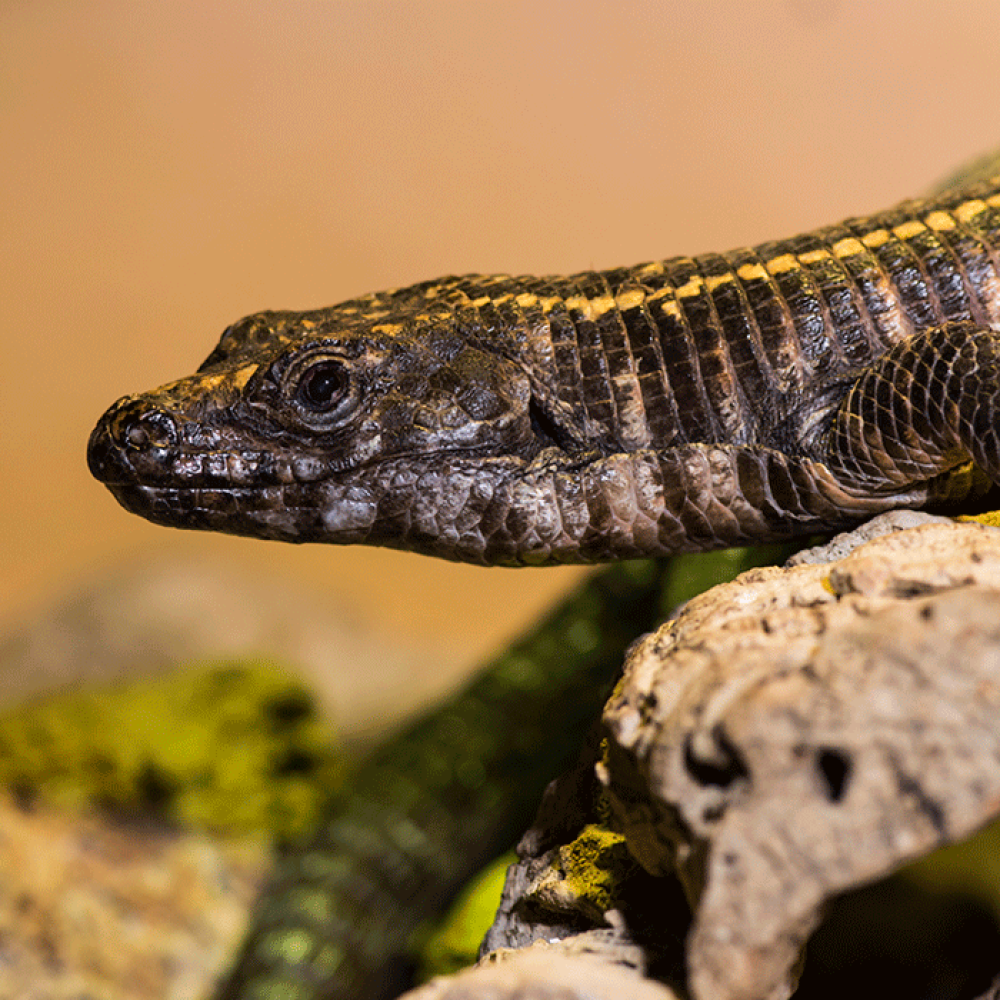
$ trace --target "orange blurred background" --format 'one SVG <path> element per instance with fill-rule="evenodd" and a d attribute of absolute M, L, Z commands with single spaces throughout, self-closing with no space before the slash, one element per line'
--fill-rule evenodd
<path fill-rule="evenodd" d="M 1000 144 L 1000 5 L 992 2 L 848 2 L 662 3 L 564 2 L 251 3 L 11 2 L 0 3 L 1 299 L 0 470 L 0 618 L 6 627 L 53 594 L 139 553 L 173 550 L 211 556 L 256 577 L 303 580 L 450 659 L 481 656 L 527 621 L 580 571 L 483 570 L 382 551 L 296 547 L 169 531 L 126 515 L 86 472 L 85 443 L 97 416 L 117 397 L 188 373 L 203 360 L 228 322 L 260 308 L 306 308 L 451 272 L 564 272 L 759 241 L 879 208 L 918 192 L 967 158 Z"/>

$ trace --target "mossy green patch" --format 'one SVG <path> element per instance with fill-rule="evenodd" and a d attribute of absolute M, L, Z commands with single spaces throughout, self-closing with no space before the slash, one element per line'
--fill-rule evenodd
<path fill-rule="evenodd" d="M 566 886 L 592 913 L 601 914 L 614 907 L 618 889 L 621 883 L 637 866 L 629 852 L 624 837 L 617 832 L 595 824 L 587 824 L 573 842 L 559 848 L 559 865 L 565 877 Z"/>
<path fill-rule="evenodd" d="M 973 522 L 982 524 L 991 527 L 1000 527 L 1000 510 L 994 510 L 975 515 L 960 515 L 954 519 L 959 522 Z"/>
<path fill-rule="evenodd" d="M 59 805 L 77 807 L 94 803 L 126 813 L 155 813 L 171 822 L 236 834 L 263 831 L 292 836 L 315 823 L 319 807 L 339 783 L 341 768 L 329 730 L 319 718 L 311 695 L 299 682 L 267 662 L 239 661 L 200 665 L 159 678 L 49 697 L 0 716 L 0 782 L 14 791 Z"/>
<path fill-rule="evenodd" d="M 475 963 L 482 940 L 493 921 L 501 898 L 507 870 L 517 859 L 513 852 L 508 852 L 494 861 L 469 882 L 443 919 L 420 949 L 420 979 L 424 981 L 438 975 L 450 974 Z"/>

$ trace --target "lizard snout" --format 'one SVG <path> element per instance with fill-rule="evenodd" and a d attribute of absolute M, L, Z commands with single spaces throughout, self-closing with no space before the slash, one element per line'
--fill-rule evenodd
<path fill-rule="evenodd" d="M 175 419 L 163 410 L 151 409 L 140 400 L 127 396 L 116 403 L 103 415 L 89 440 L 87 457 L 90 470 L 95 477 L 105 483 L 129 482 L 148 477 L 162 470 L 177 444 L 178 432 Z"/>

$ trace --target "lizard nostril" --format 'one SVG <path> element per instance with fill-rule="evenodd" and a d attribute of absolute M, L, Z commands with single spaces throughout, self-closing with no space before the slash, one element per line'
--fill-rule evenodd
<path fill-rule="evenodd" d="M 163 411 L 151 411 L 140 416 L 137 420 L 124 423 L 121 428 L 121 439 L 130 450 L 140 451 L 152 448 L 166 448 L 176 443 L 177 431 L 175 421 Z"/>
<path fill-rule="evenodd" d="M 128 428 L 125 434 L 125 440 L 128 445 L 137 450 L 144 448 L 147 444 L 149 440 L 149 436 L 145 428 L 139 423 Z"/>
<path fill-rule="evenodd" d="M 138 476 L 157 476 L 174 455 L 180 434 L 176 420 L 167 411 L 145 408 L 149 405 L 140 399 L 124 398 L 110 408 L 101 418 L 89 439 L 87 456 L 88 466 L 95 477 L 106 484 L 132 482 Z"/>

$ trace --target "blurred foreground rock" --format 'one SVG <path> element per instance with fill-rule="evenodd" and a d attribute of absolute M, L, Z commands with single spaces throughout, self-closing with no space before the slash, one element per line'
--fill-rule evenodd
<path fill-rule="evenodd" d="M 520 951 L 493 956 L 487 963 L 449 977 L 441 977 L 405 995 L 405 1000 L 524 1000 L 680 1000 L 673 991 L 632 971 L 598 958 L 568 952 L 563 941 L 551 946 L 540 942 Z"/>
<path fill-rule="evenodd" d="M 859 965 L 852 996 L 983 997 L 1000 969 L 1000 940 L 994 914 L 951 909 L 950 899 L 896 894 L 896 911 L 887 916 L 877 880 L 943 845 L 965 840 L 1000 814 L 1000 532 L 977 525 L 935 522 L 899 532 L 915 515 L 892 516 L 881 527 L 892 532 L 860 545 L 848 536 L 838 541 L 836 562 L 754 570 L 689 602 L 679 616 L 637 645 L 604 715 L 604 745 L 594 744 L 580 769 L 554 784 L 510 874 L 497 922 L 487 939 L 488 948 L 522 947 L 537 939 L 570 941 L 605 934 L 604 962 L 621 973 L 650 976 L 700 1000 L 783 1000 L 796 989 L 805 944 L 832 903 L 859 905 L 845 924 L 860 929 L 862 948 L 881 950 L 886 967 Z M 546 987 L 547 978 L 499 986 L 492 969 L 480 968 L 420 998 L 590 997 L 567 979 L 563 992 Z M 890 937 L 907 920 L 918 929 L 915 977 L 892 965 L 903 946 Z M 640 865 L 619 867 L 609 884 L 601 873 L 617 836 Z M 595 824 L 605 830 L 607 850 L 591 850 L 591 874 L 574 871 L 584 840 L 594 841 Z M 837 994 L 806 976 L 800 999 Z M 929 930 L 936 915 L 943 915 L 942 931 Z M 834 952 L 846 942 L 835 931 Z"/>
<path fill-rule="evenodd" d="M 202 835 L 76 816 L 44 809 L 24 809 L 6 797 L 0 797 L 0 997 L 21 1000 L 156 1000 L 202 997 L 227 965 L 245 929 L 248 911 L 270 866 L 270 852 L 265 841 L 222 842 Z"/>
<path fill-rule="evenodd" d="M 388 636 L 380 623 L 367 621 L 357 609 L 345 608 L 333 600 L 283 579 L 254 579 L 233 568 L 196 560 L 149 556 L 81 586 L 0 637 L 0 709 L 55 691 L 158 674 L 191 662 L 262 657 L 288 666 L 303 678 L 343 740 L 366 739 L 392 725 L 433 692 L 441 692 L 468 667 L 442 659 L 441 653 Z"/>

